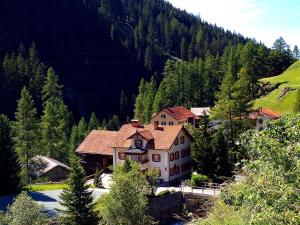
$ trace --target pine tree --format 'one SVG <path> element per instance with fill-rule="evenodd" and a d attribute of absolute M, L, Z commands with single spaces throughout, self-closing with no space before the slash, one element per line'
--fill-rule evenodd
<path fill-rule="evenodd" d="M 139 91 L 137 98 L 136 96 L 135 105 L 134 116 L 142 121 L 143 121 L 144 115 L 144 102 L 143 102 L 145 90 L 145 85 L 146 83 L 144 79 L 142 78 L 140 82 L 139 89 L 138 87 Z"/>
<path fill-rule="evenodd" d="M 218 175 L 219 176 L 229 176 L 231 172 L 231 166 L 229 162 L 229 153 L 227 144 L 223 134 L 223 130 L 222 129 L 218 129 L 216 133 L 214 134 L 211 142 L 212 152 L 215 158 L 214 165 L 214 174 Z"/>
<path fill-rule="evenodd" d="M 18 160 L 17 155 L 14 149 L 13 144 L 11 128 L 10 122 L 5 115 L 0 115 L 0 172 L 0 178 L 1 182 L 0 189 L 0 196 L 14 193 L 18 191 L 20 186 L 20 182 L 19 173 L 20 169 Z"/>
<path fill-rule="evenodd" d="M 43 114 L 41 120 L 42 138 L 44 149 L 45 154 L 49 156 L 58 160 L 66 161 L 68 154 L 67 137 L 69 133 L 69 113 L 67 107 L 64 103 L 62 97 L 62 86 L 58 84 L 58 78 L 53 69 L 49 68 L 42 92 L 43 106 Z"/>
<path fill-rule="evenodd" d="M 36 108 L 34 107 L 34 103 L 32 98 L 27 89 L 24 87 L 21 92 L 21 96 L 18 101 L 17 112 L 15 113 L 15 117 L 16 121 L 14 122 L 15 144 L 22 167 L 22 176 L 24 184 L 29 182 L 29 167 L 31 158 L 38 154 L 39 148 L 39 138 L 38 121 L 36 117 Z"/>
<path fill-rule="evenodd" d="M 71 130 L 70 139 L 70 144 L 69 142 L 70 148 L 70 154 L 68 155 L 72 155 L 80 143 L 80 141 L 78 133 L 78 129 L 77 125 L 73 125 Z"/>
<path fill-rule="evenodd" d="M 84 117 L 82 117 L 79 122 L 77 127 L 78 133 L 78 138 L 80 141 L 80 142 L 84 140 L 87 134 L 87 124 Z"/>
<path fill-rule="evenodd" d="M 83 169 L 78 158 L 75 155 L 71 160 L 71 170 L 67 182 L 68 185 L 66 189 L 64 189 L 60 197 L 62 201 L 61 205 L 67 209 L 62 211 L 63 220 L 66 224 L 79 225 L 90 225 L 97 224 L 97 217 L 95 211 L 95 204 L 93 203 L 93 199 L 92 192 L 90 192 L 85 184 L 85 174 Z"/>
<path fill-rule="evenodd" d="M 89 121 L 88 128 L 88 132 L 93 131 L 91 130 L 98 129 L 99 127 L 99 120 L 97 118 L 95 113 L 93 111 L 92 113 Z"/>
<path fill-rule="evenodd" d="M 293 49 L 293 55 L 296 59 L 300 59 L 300 52 L 297 45 L 295 45 Z"/>
<path fill-rule="evenodd" d="M 146 83 L 145 88 L 145 92 L 143 101 L 144 103 L 144 114 L 143 119 L 145 120 L 142 122 L 148 123 L 150 122 L 153 111 L 153 105 L 156 92 L 156 83 L 153 76 L 152 76 L 150 82 Z"/>

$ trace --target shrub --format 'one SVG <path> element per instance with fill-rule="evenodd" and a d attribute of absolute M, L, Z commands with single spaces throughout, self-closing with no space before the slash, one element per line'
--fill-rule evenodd
<path fill-rule="evenodd" d="M 200 174 L 192 174 L 191 181 L 190 179 L 191 185 L 192 186 L 201 186 L 203 182 L 207 182 L 208 181 L 208 177 L 206 175 Z"/>
<path fill-rule="evenodd" d="M 171 193 L 170 190 L 166 190 L 159 192 L 157 195 L 157 196 L 162 197 L 169 195 Z"/>
<path fill-rule="evenodd" d="M 101 173 L 97 168 L 95 175 L 94 180 L 93 184 L 94 182 L 95 187 L 100 188 L 104 187 L 103 186 L 101 174 Z"/>

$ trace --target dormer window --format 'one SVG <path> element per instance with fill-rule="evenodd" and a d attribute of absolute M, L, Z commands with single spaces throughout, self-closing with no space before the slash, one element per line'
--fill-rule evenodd
<path fill-rule="evenodd" d="M 162 116 L 161 114 L 161 119 L 165 119 L 166 117 L 167 116 L 163 114 Z"/>
<path fill-rule="evenodd" d="M 143 141 L 139 139 L 136 139 L 135 141 L 135 145 L 138 149 L 139 148 L 143 147 Z"/>

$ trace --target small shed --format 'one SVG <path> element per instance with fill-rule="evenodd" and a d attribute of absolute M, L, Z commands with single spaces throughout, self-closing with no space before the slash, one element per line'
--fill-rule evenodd
<path fill-rule="evenodd" d="M 71 168 L 66 165 L 65 164 L 58 161 L 45 156 L 38 155 L 33 158 L 32 159 L 30 163 L 30 175 L 36 179 L 40 178 L 44 178 L 48 181 L 51 181 L 56 182 L 65 180 L 67 177 L 70 169 Z"/>

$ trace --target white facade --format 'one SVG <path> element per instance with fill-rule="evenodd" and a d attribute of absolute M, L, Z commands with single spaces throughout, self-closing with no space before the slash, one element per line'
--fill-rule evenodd
<path fill-rule="evenodd" d="M 137 162 L 141 165 L 141 170 L 156 169 L 160 169 L 160 179 L 164 182 L 169 182 L 191 173 L 191 166 L 189 166 L 191 162 L 191 137 L 181 130 L 177 136 L 178 142 L 177 146 L 174 142 L 169 150 L 149 149 L 145 150 L 145 154 L 147 159 L 139 157 L 140 160 Z M 120 153 L 124 153 L 129 150 L 126 148 L 113 148 L 113 161 L 114 165 L 121 163 L 124 163 L 125 159 L 120 159 Z M 131 148 L 135 148 L 135 139 L 141 139 L 141 137 L 137 137 L 137 135 L 132 137 L 132 144 Z M 160 158 L 159 162 L 153 161 L 153 154 L 159 154 Z M 143 146 L 146 146 L 147 140 L 143 139 Z M 177 153 L 178 158 L 174 157 Z M 184 142 L 181 140 L 184 139 Z"/>

